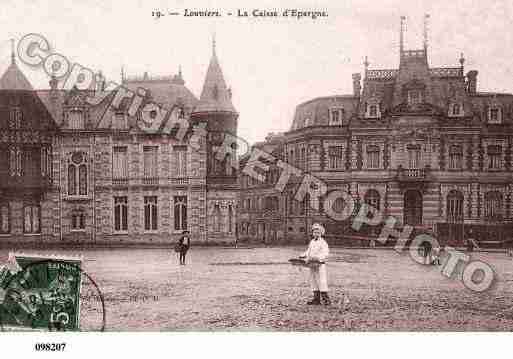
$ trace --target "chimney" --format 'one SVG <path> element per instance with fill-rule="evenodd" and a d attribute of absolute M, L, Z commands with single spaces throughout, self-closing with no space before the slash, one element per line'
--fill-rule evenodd
<path fill-rule="evenodd" d="M 50 97 L 53 101 L 57 99 L 58 95 L 57 87 L 59 82 L 54 74 L 53 76 L 52 74 L 50 81 L 49 80 L 50 90 Z"/>
<path fill-rule="evenodd" d="M 353 75 L 352 73 L 353 85 L 353 92 L 355 97 L 360 97 L 361 89 L 361 82 L 360 84 L 361 78 L 361 74 L 359 73 L 354 73 Z"/>
<path fill-rule="evenodd" d="M 477 90 L 477 79 L 478 71 L 474 70 L 472 70 L 467 73 L 467 92 L 471 94 L 475 94 Z"/>
<path fill-rule="evenodd" d="M 105 89 L 105 78 L 102 73 L 102 71 L 99 71 L 95 76 L 95 90 L 98 92 L 103 92 Z"/>

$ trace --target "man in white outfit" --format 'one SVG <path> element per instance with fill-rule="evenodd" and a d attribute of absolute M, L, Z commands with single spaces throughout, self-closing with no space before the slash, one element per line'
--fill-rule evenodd
<path fill-rule="evenodd" d="M 321 237 L 324 235 L 325 231 L 324 227 L 318 223 L 314 223 L 312 227 L 313 238 L 310 242 L 307 250 L 299 257 L 305 258 L 307 263 L 312 261 L 317 262 L 323 262 L 319 266 L 310 266 L 310 279 L 311 287 L 315 297 L 310 301 L 306 303 L 309 305 L 320 305 L 322 300 L 323 305 L 330 305 L 331 303 L 328 295 L 327 272 L 325 262 L 329 254 L 329 248 L 327 242 Z"/>

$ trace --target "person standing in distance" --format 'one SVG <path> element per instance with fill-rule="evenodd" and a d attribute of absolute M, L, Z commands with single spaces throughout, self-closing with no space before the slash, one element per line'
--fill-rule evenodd
<path fill-rule="evenodd" d="M 183 234 L 179 241 L 180 250 L 179 251 L 179 255 L 180 265 L 185 265 L 186 254 L 190 247 L 190 239 L 189 232 L 187 231 L 183 231 Z"/>
<path fill-rule="evenodd" d="M 308 248 L 299 258 L 305 258 L 307 263 L 312 261 L 317 262 L 322 262 L 322 264 L 315 266 L 310 266 L 310 283 L 314 296 L 312 300 L 306 303 L 309 305 L 320 305 L 321 303 L 325 305 L 330 305 L 331 303 L 328 293 L 327 272 L 326 264 L 324 263 L 328 257 L 329 253 L 329 248 L 327 243 L 324 239 L 325 229 L 321 224 L 316 223 L 312 225 L 312 233 L 313 237 L 310 242 Z"/>

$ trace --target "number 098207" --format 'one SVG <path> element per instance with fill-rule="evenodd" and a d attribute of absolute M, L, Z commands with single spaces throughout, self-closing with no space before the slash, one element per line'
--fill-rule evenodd
<path fill-rule="evenodd" d="M 50 351 L 54 352 L 59 351 L 64 351 L 65 347 L 66 347 L 66 343 L 36 343 L 35 346 L 35 351 Z"/>

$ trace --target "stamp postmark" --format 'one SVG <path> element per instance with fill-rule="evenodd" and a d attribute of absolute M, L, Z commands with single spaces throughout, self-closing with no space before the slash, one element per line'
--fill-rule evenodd
<path fill-rule="evenodd" d="M 99 288 L 89 275 L 82 270 L 82 258 L 78 257 L 48 256 L 39 256 L 11 253 L 8 264 L 0 268 L 0 325 L 2 329 L 25 330 L 39 330 L 76 331 L 80 330 L 81 291 L 84 277 L 95 286 L 99 293 Z M 105 326 L 105 314 L 103 301 L 101 301 L 103 316 L 101 331 Z"/>

